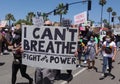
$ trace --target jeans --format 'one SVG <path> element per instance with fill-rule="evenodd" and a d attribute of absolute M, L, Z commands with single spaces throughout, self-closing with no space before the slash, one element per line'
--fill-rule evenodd
<path fill-rule="evenodd" d="M 87 60 L 88 55 L 84 53 L 84 61 L 88 61 Z"/>
<path fill-rule="evenodd" d="M 103 65 L 102 72 L 105 73 L 107 66 L 108 64 L 109 70 L 108 68 L 109 73 L 111 73 L 112 65 L 112 58 L 110 57 L 103 57 Z"/>

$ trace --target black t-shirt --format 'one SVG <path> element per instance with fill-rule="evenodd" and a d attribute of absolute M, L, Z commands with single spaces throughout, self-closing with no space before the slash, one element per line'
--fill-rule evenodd
<path fill-rule="evenodd" d="M 86 46 L 88 42 L 88 39 L 87 38 L 83 38 L 83 42 L 85 45 Z"/>
<path fill-rule="evenodd" d="M 13 39 L 12 44 L 15 45 L 13 44 L 19 45 L 21 42 L 22 37 L 21 36 L 21 31 L 22 33 L 21 29 L 20 27 L 20 29 L 16 29 L 14 32 L 15 36 Z"/>

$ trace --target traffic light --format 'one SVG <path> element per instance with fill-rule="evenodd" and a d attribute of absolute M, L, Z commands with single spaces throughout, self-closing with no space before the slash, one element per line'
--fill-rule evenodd
<path fill-rule="evenodd" d="M 65 6 L 67 11 L 69 8 L 69 4 L 65 4 L 67 5 Z"/>
<path fill-rule="evenodd" d="M 114 17 L 112 17 L 111 22 L 114 22 Z"/>
<path fill-rule="evenodd" d="M 88 10 L 91 10 L 91 0 L 88 0 Z"/>
<path fill-rule="evenodd" d="M 54 15 L 56 15 L 56 9 L 54 9 Z"/>

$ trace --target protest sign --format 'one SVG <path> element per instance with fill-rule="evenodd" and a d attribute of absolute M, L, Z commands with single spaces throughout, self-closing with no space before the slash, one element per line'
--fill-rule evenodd
<path fill-rule="evenodd" d="M 42 16 L 38 17 L 34 17 L 32 18 L 33 24 L 39 27 L 39 26 L 43 26 L 44 25 L 44 21 Z"/>
<path fill-rule="evenodd" d="M 7 25 L 7 21 L 6 20 L 2 20 L 1 22 L 0 20 L 0 28 L 5 27 Z"/>
<path fill-rule="evenodd" d="M 47 68 L 52 69 L 63 69 L 61 70 L 70 69 L 76 69 L 76 59 L 74 55 L 74 54 L 77 49 L 78 30 L 75 28 L 71 28 L 67 29 L 66 27 L 62 27 L 44 26 L 39 26 L 41 27 L 33 26 L 23 26 L 22 31 L 22 47 L 24 51 L 22 56 L 22 60 L 23 64 L 29 65 L 35 67 Z"/>
<path fill-rule="evenodd" d="M 74 16 L 74 24 L 81 24 L 86 22 L 87 20 L 87 12 L 86 11 L 81 13 L 80 13 Z"/>

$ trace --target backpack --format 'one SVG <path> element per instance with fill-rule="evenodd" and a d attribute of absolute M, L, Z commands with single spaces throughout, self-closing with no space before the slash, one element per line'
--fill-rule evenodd
<path fill-rule="evenodd" d="M 105 52 L 107 54 L 111 54 L 112 52 L 112 47 L 111 49 L 109 44 L 111 43 L 106 43 Z"/>
<path fill-rule="evenodd" d="M 78 47 L 77 51 L 80 53 L 84 52 L 83 51 L 83 47 L 84 47 L 82 42 L 78 42 Z"/>

